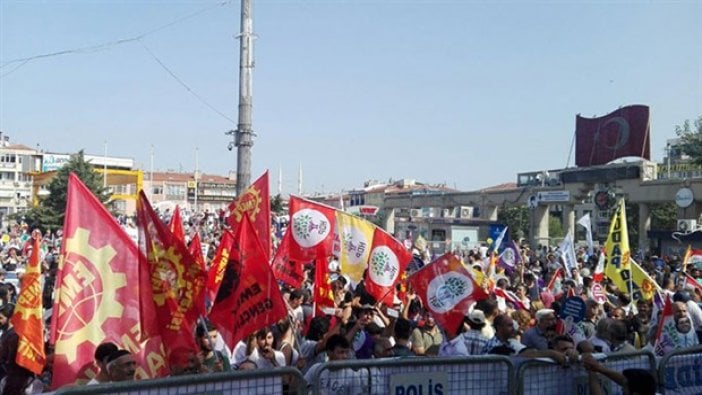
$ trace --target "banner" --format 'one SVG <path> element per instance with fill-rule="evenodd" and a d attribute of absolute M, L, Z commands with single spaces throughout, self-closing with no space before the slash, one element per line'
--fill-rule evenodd
<path fill-rule="evenodd" d="M 368 262 L 373 241 L 376 226 L 367 220 L 340 211 L 336 211 L 336 217 L 338 233 L 340 238 L 340 251 L 339 256 L 340 270 L 341 274 L 348 276 L 351 282 L 354 286 L 362 280 L 364 272 L 368 266 Z"/>
<path fill-rule="evenodd" d="M 585 118 L 578 115 L 576 119 L 576 166 L 583 167 L 605 164 L 616 159 L 628 156 L 641 157 L 650 161 L 650 130 L 649 107 L 641 105 L 625 106 L 603 117 L 593 118 Z"/>
<path fill-rule="evenodd" d="M 365 281 L 366 291 L 378 301 L 392 308 L 395 294 L 395 287 L 404 272 L 412 258 L 412 254 L 406 249 L 402 243 L 379 228 L 376 228 L 374 232 L 372 247 L 370 251 L 370 258 L 367 276 Z"/>
<path fill-rule="evenodd" d="M 221 287 L 209 316 L 210 320 L 217 328 L 228 346 L 232 349 L 240 340 L 262 328 L 275 323 L 287 315 L 287 308 L 271 270 L 262 247 L 248 217 L 243 218 L 237 229 L 238 251 L 237 256 L 230 260 L 229 267 L 238 275 L 231 287 Z"/>
<path fill-rule="evenodd" d="M 605 254 L 606 258 L 605 269 L 606 274 L 622 292 L 632 295 L 631 268 L 630 262 L 631 258 L 626 217 L 625 201 L 621 199 L 615 212 L 610 224 L 608 236 L 605 245 Z"/>
<path fill-rule="evenodd" d="M 270 204 L 269 181 L 268 170 L 255 181 L 238 197 L 229 205 L 229 223 L 234 233 L 243 220 L 244 214 L 248 214 L 252 224 L 266 257 L 266 262 L 270 262 L 271 250 L 271 221 Z"/>
<path fill-rule="evenodd" d="M 179 349 L 198 350 L 193 334 L 194 326 L 199 317 L 205 313 L 204 292 L 206 276 L 202 267 L 192 256 L 183 242 L 177 239 L 159 220 L 142 189 L 139 194 L 137 205 L 140 256 L 139 264 L 143 271 L 149 275 L 151 288 L 142 294 L 142 312 L 147 316 L 155 318 L 156 328 L 151 327 L 148 331 L 154 331 L 161 336 L 169 356 Z"/>
<path fill-rule="evenodd" d="M 289 202 L 289 209 L 290 221 L 289 230 L 291 231 L 290 248 L 291 257 L 295 260 L 305 263 L 313 261 L 316 258 L 326 258 L 332 254 L 334 229 L 335 227 L 335 209 L 318 203 L 300 198 L 295 196 L 291 196 Z"/>
<path fill-rule="evenodd" d="M 473 279 L 456 255 L 447 253 L 416 272 L 410 277 L 409 281 L 426 308 L 431 313 L 435 320 L 439 324 L 449 333 L 455 333 L 463 324 L 464 317 L 468 312 L 469 307 L 473 302 L 487 298 L 488 296 Z"/>
<path fill-rule="evenodd" d="M 61 250 L 55 286 L 55 295 L 51 325 L 50 343 L 55 345 L 52 389 L 75 383 L 84 383 L 97 374 L 97 368 L 94 364 L 94 353 L 97 346 L 104 342 L 112 342 L 134 353 L 139 365 L 137 375 L 144 378 L 151 378 L 163 375 L 166 370 L 159 344 L 147 350 L 142 346 L 141 319 L 139 307 L 139 297 L 142 293 L 142 280 L 135 266 L 139 259 L 136 245 L 102 204 L 75 174 L 69 174 L 67 198 Z"/>
<path fill-rule="evenodd" d="M 588 256 L 592 256 L 594 249 L 594 244 L 592 234 L 590 213 L 587 213 L 581 217 L 577 222 L 577 223 L 585 228 L 585 232 L 586 238 L 588 245 L 588 251 L 587 249 Z"/>
<path fill-rule="evenodd" d="M 15 359 L 16 363 L 39 376 L 43 370 L 46 359 L 44 348 L 44 326 L 42 305 L 41 264 L 41 251 L 40 247 L 41 241 L 41 234 L 33 236 L 33 245 L 31 255 L 26 265 L 25 272 L 21 280 L 20 292 L 15 308 L 14 313 L 10 319 L 10 323 L 14 328 L 18 336 L 18 345 Z"/>
<path fill-rule="evenodd" d="M 285 232 L 285 233 L 271 264 L 271 268 L 275 278 L 293 288 L 300 288 L 304 280 L 304 269 L 302 263 L 290 259 L 289 247 L 291 235 L 289 230 Z"/>
<path fill-rule="evenodd" d="M 226 268 L 230 258 L 236 251 L 234 248 L 234 237 L 230 231 L 225 231 L 222 236 L 216 253 L 207 274 L 206 291 L 206 296 L 209 302 L 210 303 L 214 303 L 225 273 Z"/>
<path fill-rule="evenodd" d="M 511 241 L 513 242 L 508 244 L 499 256 L 498 265 L 503 268 L 509 273 L 513 272 L 521 263 L 521 252 L 519 247 L 516 241 Z"/>

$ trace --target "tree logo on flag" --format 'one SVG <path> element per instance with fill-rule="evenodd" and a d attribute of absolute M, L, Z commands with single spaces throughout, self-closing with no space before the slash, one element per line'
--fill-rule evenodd
<path fill-rule="evenodd" d="M 369 267 L 369 274 L 372 281 L 381 286 L 385 287 L 392 286 L 395 282 L 399 274 L 399 263 L 397 258 L 393 251 L 388 246 L 380 246 L 372 249 Z"/>
<path fill-rule="evenodd" d="M 364 234 L 355 227 L 344 227 L 343 232 L 343 238 L 342 238 L 345 250 L 346 257 L 348 258 L 349 263 L 356 264 L 362 263 L 364 256 L 369 244 Z"/>
<path fill-rule="evenodd" d="M 435 277 L 430 283 L 427 290 L 427 298 L 429 306 L 433 311 L 440 313 L 444 313 L 449 311 L 455 307 L 461 301 L 472 294 L 473 290 L 472 281 L 467 277 L 459 273 L 453 272 L 449 272 L 441 276 Z"/>
<path fill-rule="evenodd" d="M 102 328 L 105 321 L 110 318 L 122 318 L 123 307 L 116 298 L 116 290 L 126 286 L 126 276 L 122 273 L 114 273 L 108 263 L 116 256 L 116 251 L 109 245 L 99 248 L 93 248 L 89 243 L 90 233 L 87 229 L 78 228 L 72 238 L 66 240 L 65 255 L 61 268 L 65 273 L 59 292 L 60 317 L 59 322 L 65 323 L 57 329 L 58 343 L 64 345 L 56 353 L 65 354 L 69 364 L 75 363 L 79 346 L 87 341 L 97 346 L 107 337 Z"/>
<path fill-rule="evenodd" d="M 304 248 L 311 248 L 322 242 L 328 235 L 331 229 L 329 221 L 321 212 L 311 209 L 303 209 L 292 215 L 293 231 L 293 237 L 298 244 Z"/>
<path fill-rule="evenodd" d="M 236 222 L 241 222 L 244 213 L 248 213 L 252 222 L 254 222 L 260 210 L 260 206 L 262 201 L 261 192 L 253 186 L 250 186 L 240 197 L 236 202 L 236 207 L 234 207 L 231 213 L 235 218 Z"/>

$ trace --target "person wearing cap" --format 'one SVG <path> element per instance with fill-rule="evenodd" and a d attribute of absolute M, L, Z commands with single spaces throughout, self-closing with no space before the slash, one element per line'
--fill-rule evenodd
<path fill-rule="evenodd" d="M 486 346 L 489 339 L 482 334 L 482 330 L 486 324 L 486 320 L 483 311 L 474 308 L 464 319 L 465 331 L 463 334 L 463 339 L 468 355 L 484 355 Z"/>
<path fill-rule="evenodd" d="M 541 309 L 535 313 L 536 321 L 536 325 L 524 332 L 521 341 L 523 345 L 529 348 L 540 350 L 545 350 L 549 348 L 549 338 L 547 337 L 547 333 L 555 329 L 556 321 L 555 311 L 551 309 Z"/>

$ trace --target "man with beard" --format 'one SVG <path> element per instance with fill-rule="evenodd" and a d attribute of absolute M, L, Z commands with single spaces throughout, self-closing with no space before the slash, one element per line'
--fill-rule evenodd
<path fill-rule="evenodd" d="M 555 311 L 551 309 L 542 309 L 536 312 L 536 326 L 533 327 L 525 331 L 521 340 L 522 344 L 528 348 L 539 350 L 547 350 L 549 347 L 549 339 L 546 333 L 555 331 L 556 320 Z"/>
<path fill-rule="evenodd" d="M 414 329 L 411 336 L 412 350 L 418 356 L 437 356 L 443 340 L 443 336 L 434 319 L 429 312 L 425 312 L 423 322 L 424 320 L 424 325 Z"/>
<path fill-rule="evenodd" d="M 699 343 L 697 336 L 694 330 L 692 330 L 692 322 L 689 316 L 686 303 L 682 302 L 674 302 L 673 307 L 673 311 L 676 327 L 677 330 L 680 336 L 675 349 L 686 348 L 698 345 Z"/>
<path fill-rule="evenodd" d="M 201 323 L 196 327 L 196 339 L 200 348 L 200 359 L 209 372 L 218 372 L 231 370 L 229 359 L 225 357 L 223 353 L 214 349 L 218 333 L 214 325 L 209 322 Z"/>

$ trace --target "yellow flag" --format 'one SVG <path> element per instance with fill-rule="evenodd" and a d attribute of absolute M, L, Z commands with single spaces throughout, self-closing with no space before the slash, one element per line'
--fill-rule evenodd
<path fill-rule="evenodd" d="M 336 219 L 340 241 L 340 252 L 339 256 L 340 270 L 341 274 L 348 276 L 352 283 L 357 283 L 362 280 L 364 271 L 368 266 L 368 261 L 373 240 L 374 231 L 376 226 L 370 222 L 359 217 L 337 210 L 336 213 Z"/>
<path fill-rule="evenodd" d="M 631 274 L 630 260 L 631 258 L 626 217 L 626 212 L 624 200 L 619 201 L 617 209 L 610 223 L 609 232 L 605 245 L 606 262 L 605 273 L 615 284 L 621 290 L 631 294 L 631 284 L 630 280 Z"/>
<path fill-rule="evenodd" d="M 654 291 L 658 291 L 662 292 L 662 290 L 655 280 L 653 280 L 637 262 L 632 259 L 630 260 L 632 275 L 633 273 L 633 286 L 634 290 L 633 295 L 633 299 L 636 300 L 643 299 L 648 301 L 652 299 L 654 295 Z"/>

